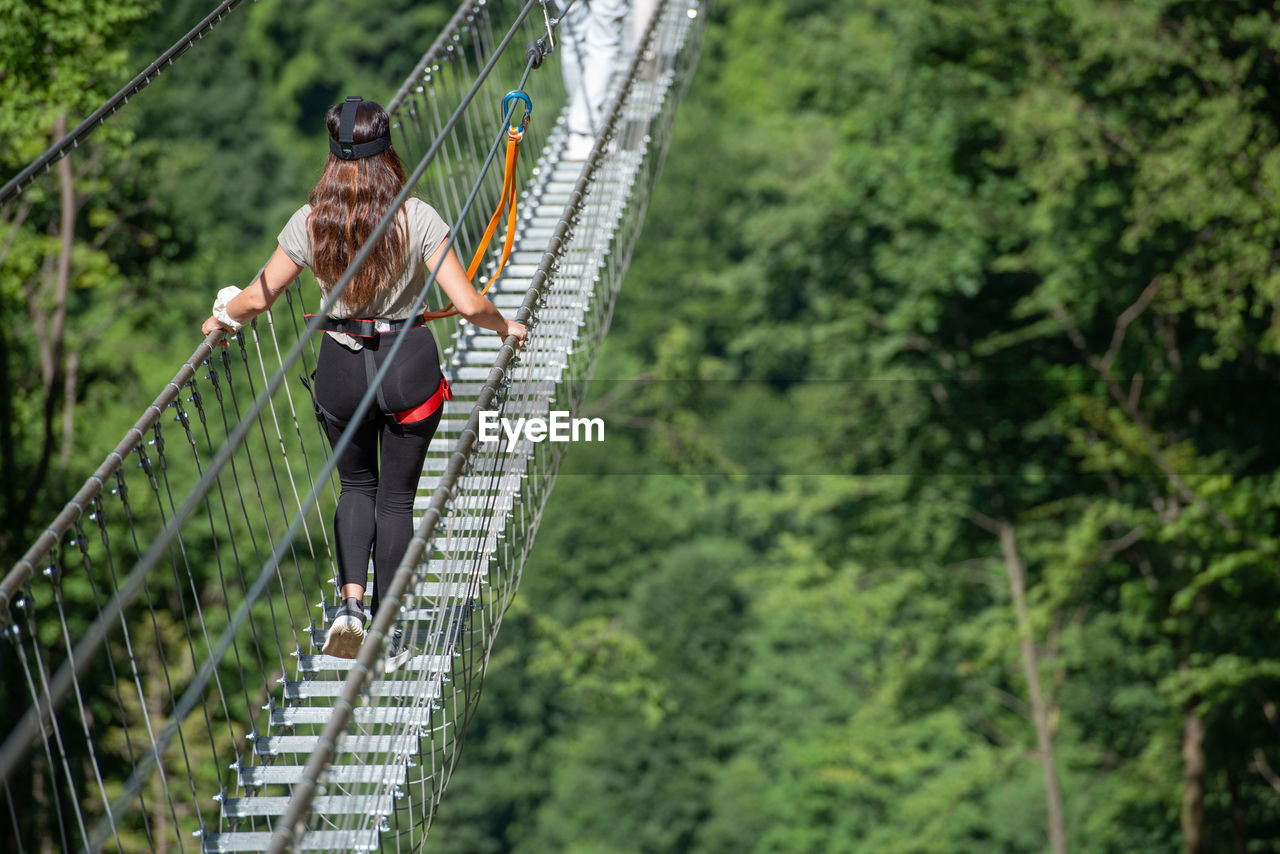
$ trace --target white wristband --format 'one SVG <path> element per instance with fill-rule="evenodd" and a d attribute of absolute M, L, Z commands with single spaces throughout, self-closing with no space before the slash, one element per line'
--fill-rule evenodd
<path fill-rule="evenodd" d="M 227 306 L 234 297 L 241 293 L 241 288 L 233 286 L 223 287 L 218 293 L 212 311 L 213 317 L 233 331 L 238 331 L 243 325 L 232 319 L 227 311 Z"/>

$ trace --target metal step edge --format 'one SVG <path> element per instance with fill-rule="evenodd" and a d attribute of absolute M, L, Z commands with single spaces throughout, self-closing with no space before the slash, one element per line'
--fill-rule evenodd
<path fill-rule="evenodd" d="M 361 706 L 353 709 L 352 716 L 353 723 L 369 725 L 409 725 L 426 726 L 430 724 L 431 710 L 425 707 L 377 707 Z M 303 707 L 274 708 L 271 712 L 271 723 L 273 727 L 291 726 L 303 724 L 325 724 L 332 717 L 333 708 L 323 706 Z"/>
<path fill-rule="evenodd" d="M 336 749 L 338 753 L 402 753 L 417 749 L 417 738 L 409 735 L 369 735 L 345 734 L 339 739 Z M 319 735 L 271 735 L 255 737 L 254 750 L 257 755 L 265 757 L 274 757 L 289 754 L 310 754 L 319 743 Z"/>
<path fill-rule="evenodd" d="M 323 655 L 303 655 L 298 656 L 299 661 L 298 670 L 303 673 L 313 673 L 329 671 L 339 672 L 348 671 L 354 666 L 354 660 Z M 450 655 L 420 654 L 413 657 L 401 667 L 398 672 L 425 672 L 438 673 L 449 669 L 452 664 Z"/>
<path fill-rule="evenodd" d="M 468 496 L 466 505 L 460 505 L 459 499 L 455 499 L 451 509 L 437 526 L 437 535 L 446 531 L 465 532 L 473 536 L 480 531 L 501 530 L 515 507 L 511 501 L 502 504 L 500 492 L 493 500 L 491 504 L 483 499 L 491 496 Z M 436 487 L 425 488 L 421 480 L 418 493 L 415 499 L 414 510 L 414 525 L 420 524 L 431 501 Z M 482 524 L 491 519 L 492 524 Z"/>
<path fill-rule="evenodd" d="M 443 524 L 447 526 L 452 524 L 452 520 L 456 518 L 461 514 L 469 514 L 478 511 L 486 512 L 493 511 L 510 511 L 514 505 L 514 500 L 510 494 L 499 493 L 495 495 L 491 493 L 487 495 L 467 495 L 454 498 L 449 505 L 451 509 L 446 516 Z M 420 481 L 420 487 L 425 480 Z M 429 495 L 423 497 L 429 499 Z"/>
<path fill-rule="evenodd" d="M 439 485 L 439 478 L 422 478 L 417 485 L 417 496 L 413 501 L 413 524 L 420 525 L 426 514 L 426 508 L 431 507 L 431 499 Z M 473 503 L 469 496 L 466 511 L 485 510 L 481 501 L 485 495 L 475 495 Z M 444 518 L 437 530 L 447 530 L 452 527 L 450 520 L 454 518 L 452 512 Z M 494 508 L 499 512 L 510 514 L 514 505 L 509 503 L 505 507 L 495 501 Z M 454 498 L 454 503 L 459 500 Z"/>
<path fill-rule="evenodd" d="M 397 763 L 385 765 L 352 764 L 348 765 L 331 765 L 322 772 L 319 782 L 339 784 L 358 784 L 401 785 L 408 778 L 406 765 Z M 303 782 L 305 765 L 293 765 L 271 764 L 238 769 L 238 778 L 241 786 L 256 787 L 267 785 L 290 785 Z"/>
<path fill-rule="evenodd" d="M 363 814 L 379 816 L 387 815 L 394 807 L 394 802 L 388 795 L 317 795 L 312 799 L 310 811 L 318 815 L 353 815 Z M 222 803 L 222 814 L 224 819 L 235 819 L 284 815 L 292 796 L 251 796 L 225 799 Z"/>
<path fill-rule="evenodd" d="M 379 837 L 377 829 L 364 830 L 310 831 L 300 841 L 295 850 L 329 850 L 372 851 L 378 849 Z M 224 852 L 251 852 L 268 850 L 272 833 L 261 831 L 225 832 L 206 835 L 202 842 L 202 851 L 217 854 Z"/>
<path fill-rule="evenodd" d="M 431 581 L 433 582 L 421 582 L 414 587 L 414 593 L 419 596 L 444 600 L 473 600 L 487 587 L 483 582 L 479 587 L 468 582 Z"/>
<path fill-rule="evenodd" d="M 344 680 L 314 679 L 315 680 L 289 681 L 284 687 L 283 696 L 286 701 L 297 701 L 309 699 L 335 699 L 342 694 L 345 684 Z M 365 696 L 384 698 L 412 698 L 420 696 L 429 697 L 438 696 L 438 692 L 432 693 L 424 689 L 424 684 L 416 680 L 398 680 L 389 682 L 383 681 L 372 683 L 365 692 Z"/>

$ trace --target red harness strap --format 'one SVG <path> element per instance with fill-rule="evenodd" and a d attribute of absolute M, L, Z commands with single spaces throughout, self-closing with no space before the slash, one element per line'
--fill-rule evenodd
<path fill-rule="evenodd" d="M 423 403 L 411 408 L 394 414 L 395 421 L 400 424 L 415 423 L 425 420 L 438 410 L 445 401 L 452 400 L 452 393 L 446 378 L 442 377 L 441 384 L 435 393 Z"/>

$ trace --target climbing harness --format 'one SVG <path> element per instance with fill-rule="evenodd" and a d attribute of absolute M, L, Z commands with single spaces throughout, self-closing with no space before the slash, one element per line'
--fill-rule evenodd
<path fill-rule="evenodd" d="M 413 423 L 424 420 L 442 406 L 445 401 L 450 401 L 453 397 L 451 388 L 448 383 L 447 378 L 442 377 L 440 385 L 435 393 L 423 403 L 409 409 L 394 413 L 395 422 L 402 424 Z"/>
<path fill-rule="evenodd" d="M 410 318 L 398 320 L 386 320 L 379 318 L 338 318 L 326 317 L 318 329 L 345 334 L 355 337 L 372 338 L 384 334 L 397 332 L 407 326 L 416 328 L 426 323 L 422 314 Z M 308 318 L 315 316 L 307 313 Z"/>
<path fill-rule="evenodd" d="M 436 391 L 422 403 L 407 409 L 390 413 L 397 424 L 410 424 L 425 420 L 433 414 L 446 402 L 453 399 L 452 389 L 446 377 L 442 377 Z M 340 428 L 344 427 L 350 422 L 333 414 L 320 404 L 315 391 L 316 371 L 312 370 L 309 374 L 300 374 L 299 378 L 311 397 L 314 416 L 323 428 L 327 421 Z M 385 410 L 386 402 L 380 387 L 377 393 L 377 401 Z M 371 408 L 361 421 L 369 421 L 377 416 L 377 412 Z M 365 364 L 367 373 L 373 362 L 365 349 Z"/>

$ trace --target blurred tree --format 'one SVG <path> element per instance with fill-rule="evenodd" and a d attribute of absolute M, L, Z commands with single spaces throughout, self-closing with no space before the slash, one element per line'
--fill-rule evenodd
<path fill-rule="evenodd" d="M 32 512 L 47 505 L 42 501 L 49 478 L 66 469 L 73 451 L 77 405 L 89 395 L 99 373 L 118 377 L 131 371 L 126 353 L 96 354 L 98 344 L 126 335 L 139 319 L 130 306 L 146 293 L 151 254 L 170 255 L 162 245 L 168 232 L 128 151 L 133 137 L 125 125 L 114 123 L 94 134 L 88 146 L 59 161 L 52 172 L 0 209 L 5 235 L 0 247 L 0 311 L 6 319 L 0 341 L 0 517 L 0 553 L 14 560 L 28 536 Z M 8 144 L 0 153 L 0 165 L 11 175 L 61 137 L 127 79 L 128 53 L 123 46 L 131 26 L 151 11 L 152 3 L 79 0 L 55 8 L 7 1 L 0 8 L 6 22 L 0 65 L 7 95 L 0 107 L 0 130 Z"/>
<path fill-rule="evenodd" d="M 744 542 L 768 572 L 734 575 L 750 606 L 739 636 L 751 649 L 731 726 L 690 851 L 1028 850 L 1127 851 L 1277 850 L 1276 741 L 1277 486 L 1273 386 L 1277 373 L 1275 43 L 1280 24 L 1269 4 L 875 0 L 859 3 L 725 3 L 718 3 L 702 59 L 598 375 L 647 378 L 638 394 L 608 397 L 605 419 L 658 428 L 628 432 L 629 454 L 679 473 L 756 473 L 722 490 L 690 487 L 703 538 Z M 595 829 L 599 810 L 621 825 L 608 839 L 643 838 L 645 818 L 674 815 L 687 796 L 674 784 L 670 802 L 634 811 L 579 786 L 570 817 L 556 793 L 522 810 Z M 563 781 L 608 762 L 595 720 L 586 717 L 545 744 Z M 617 613 L 631 613 L 642 585 L 612 589 Z M 528 578 L 576 565 L 559 551 Z M 546 527 L 577 529 L 565 502 Z M 530 608 L 557 612 L 566 599 L 541 600 L 533 587 Z M 847 473 L 813 483 L 787 473 Z M 647 547 L 656 557 L 675 547 L 670 536 Z M 570 837 L 556 836 L 526 850 L 551 850 Z M 570 479 L 555 500 L 585 487 Z"/>

